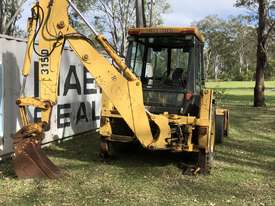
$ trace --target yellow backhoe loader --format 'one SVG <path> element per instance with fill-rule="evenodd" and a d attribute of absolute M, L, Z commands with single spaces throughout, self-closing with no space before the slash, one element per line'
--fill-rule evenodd
<path fill-rule="evenodd" d="M 214 150 L 215 136 L 215 109 L 213 103 L 213 91 L 204 87 L 203 54 L 203 37 L 196 28 L 175 28 L 171 27 L 149 28 L 135 28 L 129 30 L 129 46 L 125 64 L 104 36 L 97 33 L 70 0 L 40 0 L 32 7 L 32 16 L 29 20 L 28 29 L 29 34 L 23 70 L 24 82 L 22 91 L 29 74 L 33 51 L 39 56 L 39 83 L 40 91 L 39 98 L 21 96 L 17 101 L 23 126 L 16 134 L 14 138 L 14 144 L 15 154 L 13 160 L 14 169 L 18 177 L 24 178 L 35 177 L 44 177 L 55 178 L 61 176 L 61 171 L 41 152 L 41 143 L 44 137 L 44 130 L 50 128 L 50 120 L 52 108 L 57 102 L 57 89 L 61 55 L 66 41 L 87 69 L 95 79 L 103 94 L 100 132 L 101 140 L 100 148 L 102 156 L 107 156 L 109 152 L 109 147 L 112 142 L 128 142 L 137 141 L 145 148 L 149 150 L 169 150 L 173 152 L 194 152 L 199 154 L 198 166 L 203 173 L 209 171 Z M 70 25 L 68 10 L 69 5 L 79 15 L 95 35 L 97 41 L 106 52 L 114 63 L 114 65 L 107 60 L 95 49 L 91 40 L 78 32 Z M 42 110 L 41 122 L 30 122 L 27 111 L 29 105 Z M 226 132 L 226 111 L 220 109 L 218 115 L 222 117 L 222 123 L 219 129 L 221 136 Z"/>

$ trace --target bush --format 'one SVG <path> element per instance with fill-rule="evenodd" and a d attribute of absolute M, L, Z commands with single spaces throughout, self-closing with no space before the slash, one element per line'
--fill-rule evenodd
<path fill-rule="evenodd" d="M 275 80 L 275 60 L 271 60 L 268 64 L 265 71 L 265 79 L 268 80 Z"/>
<path fill-rule="evenodd" d="M 224 98 L 226 90 L 225 88 L 215 88 L 214 91 L 214 96 L 216 101 L 220 103 L 223 98 Z"/>

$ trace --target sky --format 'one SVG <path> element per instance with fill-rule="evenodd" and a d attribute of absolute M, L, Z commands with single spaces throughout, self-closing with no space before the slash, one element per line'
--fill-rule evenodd
<path fill-rule="evenodd" d="M 233 7 L 236 0 L 166 0 L 170 3 L 171 8 L 169 13 L 163 16 L 164 24 L 174 26 L 189 26 L 193 22 L 198 21 L 209 15 L 213 15 L 217 14 L 221 18 L 225 19 L 232 15 L 236 15 L 241 14 L 247 12 L 243 9 Z M 24 29 L 26 26 L 27 19 L 30 14 L 30 9 L 32 4 L 35 0 L 28 0 L 23 7 L 22 17 L 19 21 L 18 24 L 21 29 Z M 157 2 L 159 0 L 154 0 Z"/>
<path fill-rule="evenodd" d="M 164 23 L 167 25 L 177 26 L 189 25 L 193 22 L 198 21 L 209 15 L 217 15 L 221 18 L 225 19 L 232 15 L 236 15 L 241 14 L 246 12 L 245 9 L 235 8 L 234 5 L 237 0 L 168 0 L 171 6 L 171 10 L 168 14 L 164 15 Z"/>

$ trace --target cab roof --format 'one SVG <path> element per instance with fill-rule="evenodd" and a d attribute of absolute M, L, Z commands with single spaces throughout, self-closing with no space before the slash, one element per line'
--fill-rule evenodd
<path fill-rule="evenodd" d="M 204 37 L 197 27 L 150 27 L 146 28 L 131 28 L 128 30 L 128 34 L 131 36 L 145 36 L 143 37 L 150 36 L 179 36 L 183 35 L 190 34 L 194 35 L 199 41 L 204 42 Z"/>

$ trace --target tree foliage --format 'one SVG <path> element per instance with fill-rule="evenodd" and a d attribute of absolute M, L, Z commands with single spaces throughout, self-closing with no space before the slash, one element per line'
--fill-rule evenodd
<path fill-rule="evenodd" d="M 264 76 L 267 70 L 268 66 L 268 40 L 274 30 L 275 26 L 275 21 L 272 17 L 269 12 L 274 4 L 274 0 L 237 0 L 236 6 L 244 6 L 253 11 L 257 18 L 257 53 L 256 78 L 255 76 L 256 81 L 254 91 L 254 106 L 265 106 L 265 98 L 264 93 L 265 87 L 264 82 L 265 76 Z"/>
<path fill-rule="evenodd" d="M 95 24 L 105 33 L 110 36 L 115 49 L 122 55 L 125 55 L 127 44 L 127 32 L 129 28 L 135 26 L 136 19 L 135 8 L 135 0 L 97 0 L 95 4 L 95 8 L 93 10 L 97 11 L 95 17 Z M 153 4 L 152 21 L 153 25 L 158 25 L 162 23 L 162 14 L 168 11 L 169 7 L 167 0 L 160 0 Z M 147 21 L 149 21 L 149 10 L 147 6 L 145 6 L 146 16 Z M 145 5 L 147 5 L 149 1 L 145 1 Z M 146 24 L 149 25 L 149 23 Z"/>
<path fill-rule="evenodd" d="M 163 24 L 163 22 L 162 15 L 170 11 L 170 5 L 167 0 L 144 0 L 145 2 L 145 12 L 147 24 L 147 26 L 155 26 Z M 152 22 L 150 22 L 150 12 L 152 8 Z"/>
<path fill-rule="evenodd" d="M 85 13 L 91 10 L 93 6 L 94 5 L 96 0 L 72 0 L 73 4 L 74 3 L 81 13 Z M 71 23 L 73 26 L 77 28 L 81 31 L 85 31 L 85 26 L 79 16 L 75 11 L 71 10 L 69 10 Z"/>
<path fill-rule="evenodd" d="M 24 3 L 28 1 L 26 0 L 1 0 L 0 3 L 0 34 L 4 34 L 14 36 L 19 36 L 23 37 L 24 35 L 18 26 L 16 26 L 18 21 L 21 17 L 21 13 L 25 5 Z M 93 6 L 95 0 L 74 0 L 72 1 L 76 4 L 80 11 L 85 12 L 90 9 L 91 9 L 92 4 Z M 76 14 L 72 11 L 73 15 L 74 23 L 78 22 L 78 18 Z"/>
<path fill-rule="evenodd" d="M 27 0 L 1 0 L 0 3 L 0 33 L 2 34 L 11 35 L 15 35 L 18 30 L 17 26 L 16 28 L 16 23 L 17 21 L 20 17 L 20 9 L 19 11 L 20 6 Z"/>
<path fill-rule="evenodd" d="M 216 16 L 209 16 L 202 20 L 197 23 L 198 28 L 204 33 L 206 41 L 205 46 L 205 65 L 207 73 L 208 78 L 212 79 L 235 80 L 252 80 L 253 76 L 253 72 L 255 64 L 254 55 L 256 54 L 254 49 L 255 45 L 256 35 L 255 29 L 253 26 L 249 26 L 250 18 L 246 16 L 241 16 L 232 17 L 227 20 L 220 19 Z"/>
<path fill-rule="evenodd" d="M 257 49 L 257 26 L 255 23 L 254 17 L 241 15 L 237 16 L 232 16 L 226 20 L 218 18 L 217 16 L 209 16 L 196 23 L 198 27 L 204 34 L 206 41 L 204 54 L 205 66 L 209 79 L 232 80 L 255 80 L 256 75 L 257 57 L 256 59 Z M 275 80 L 275 32 L 271 31 L 270 35 L 267 41 L 266 51 L 268 59 L 267 65 L 265 71 L 265 78 L 269 80 Z"/>

